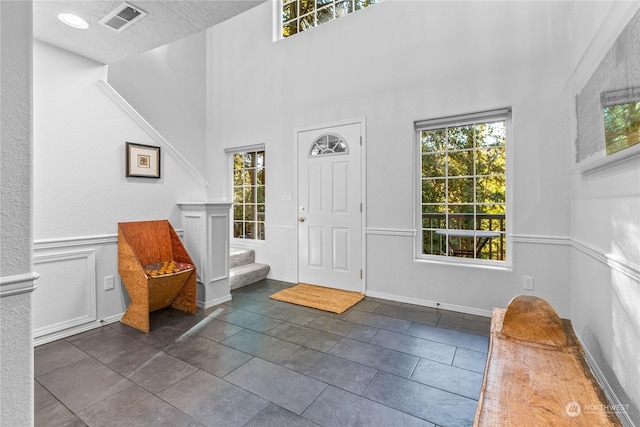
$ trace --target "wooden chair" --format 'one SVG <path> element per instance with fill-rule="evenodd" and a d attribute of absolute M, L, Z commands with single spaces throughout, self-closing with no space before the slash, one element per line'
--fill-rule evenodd
<path fill-rule="evenodd" d="M 149 313 L 169 306 L 191 314 L 196 314 L 196 268 L 194 264 L 175 231 L 166 219 L 156 221 L 118 223 L 118 267 L 120 275 L 131 300 L 130 304 L 120 322 L 147 333 L 150 329 Z"/>

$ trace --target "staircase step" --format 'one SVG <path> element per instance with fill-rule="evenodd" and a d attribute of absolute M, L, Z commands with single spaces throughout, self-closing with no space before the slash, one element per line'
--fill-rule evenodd
<path fill-rule="evenodd" d="M 252 264 L 247 264 L 236 266 L 230 269 L 230 289 L 232 290 L 251 284 L 255 283 L 266 278 L 270 270 L 269 265 L 257 263 L 250 263 Z"/>
<path fill-rule="evenodd" d="M 255 263 L 255 251 L 250 249 L 246 249 L 230 248 L 229 260 L 229 264 L 230 268 L 232 268 L 243 265 Z"/>

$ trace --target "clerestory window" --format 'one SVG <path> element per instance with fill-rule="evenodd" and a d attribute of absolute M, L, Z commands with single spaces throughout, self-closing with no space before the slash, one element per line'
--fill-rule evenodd
<path fill-rule="evenodd" d="M 265 150 L 233 153 L 233 237 L 239 239 L 265 240 L 265 188 L 266 182 L 265 177 Z"/>
<path fill-rule="evenodd" d="M 288 37 L 294 34 L 310 29 L 319 25 L 380 2 L 381 0 L 282 0 L 282 16 L 281 20 L 282 24 L 282 37 Z"/>
<path fill-rule="evenodd" d="M 419 156 L 419 204 L 418 208 L 419 252 L 424 257 L 453 257 L 492 261 L 505 261 L 507 252 L 507 184 L 506 180 L 507 140 L 510 110 L 501 110 L 434 120 L 415 122 Z"/>

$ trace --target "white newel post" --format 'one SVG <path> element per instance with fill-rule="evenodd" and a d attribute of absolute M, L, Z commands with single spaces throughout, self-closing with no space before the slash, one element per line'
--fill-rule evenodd
<path fill-rule="evenodd" d="M 208 308 L 222 303 L 231 300 L 229 272 L 229 231 L 230 227 L 229 218 L 232 202 L 185 202 L 178 204 L 182 212 L 183 242 L 197 267 L 197 305 L 202 308 Z"/>

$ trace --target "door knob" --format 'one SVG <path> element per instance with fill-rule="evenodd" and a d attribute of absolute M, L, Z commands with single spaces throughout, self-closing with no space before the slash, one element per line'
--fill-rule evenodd
<path fill-rule="evenodd" d="M 304 222 L 305 221 L 305 217 L 299 217 L 298 221 L 300 222 Z"/>

